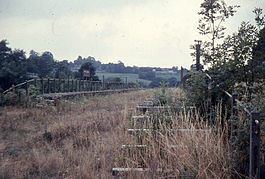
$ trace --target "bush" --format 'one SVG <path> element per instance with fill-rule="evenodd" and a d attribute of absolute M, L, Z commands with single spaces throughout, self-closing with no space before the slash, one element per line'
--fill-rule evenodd
<path fill-rule="evenodd" d="M 188 101 L 187 102 L 191 105 L 196 105 L 196 107 L 201 107 L 204 105 L 207 98 L 207 91 L 208 87 L 206 79 L 207 78 L 205 74 L 205 73 L 198 71 L 200 72 L 192 72 L 190 73 L 190 77 L 185 81 L 184 85 L 184 89 L 186 93 Z"/>

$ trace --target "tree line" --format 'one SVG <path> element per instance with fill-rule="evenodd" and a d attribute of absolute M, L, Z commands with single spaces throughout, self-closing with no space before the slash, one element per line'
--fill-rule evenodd
<path fill-rule="evenodd" d="M 122 61 L 118 61 L 118 63 L 112 63 L 104 64 L 97 60 L 93 57 L 89 56 L 85 58 L 78 56 L 78 58 L 72 62 L 65 60 L 59 61 L 55 60 L 53 54 L 48 51 L 41 53 L 31 50 L 27 58 L 26 53 L 24 50 L 10 48 L 7 40 L 0 40 L 0 92 L 5 90 L 14 85 L 25 81 L 32 78 L 74 78 L 83 79 L 83 70 L 89 70 L 91 75 L 91 80 L 99 80 L 95 73 L 97 69 L 97 71 L 113 73 L 126 73 L 139 74 L 139 78 L 152 81 L 149 87 L 157 87 L 164 79 L 156 78 L 155 74 L 153 70 L 160 71 L 164 69 L 157 67 L 148 67 L 126 66 Z M 172 86 L 176 85 L 178 81 L 177 82 L 177 78 L 166 79 L 167 82 Z M 173 67 L 166 70 L 172 70 L 175 72 L 179 72 L 178 67 Z M 122 79 L 110 79 L 109 80 L 119 81 Z"/>

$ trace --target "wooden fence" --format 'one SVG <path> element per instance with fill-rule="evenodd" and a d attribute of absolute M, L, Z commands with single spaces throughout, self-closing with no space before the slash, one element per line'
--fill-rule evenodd
<path fill-rule="evenodd" d="M 113 91 L 113 92 L 126 91 L 136 88 L 136 84 L 131 83 L 127 83 L 127 79 L 125 82 L 105 82 L 104 79 L 101 81 L 95 81 L 76 79 L 69 79 L 71 78 L 66 79 L 46 78 L 40 78 L 36 79 L 31 79 L 17 85 L 13 85 L 13 86 L 2 93 L 0 93 L 0 106 L 14 104 L 19 104 L 30 101 L 29 99 L 33 99 L 35 97 L 51 98 L 61 96 L 59 97 L 68 96 L 66 97 L 72 96 L 98 93 L 100 94 L 105 92 L 109 94 Z"/>
<path fill-rule="evenodd" d="M 24 90 L 27 96 L 31 94 L 30 93 L 32 89 L 30 88 L 34 88 L 35 93 L 39 94 L 60 93 L 76 92 L 89 91 L 97 91 L 104 90 L 117 89 L 121 89 L 132 88 L 133 86 L 123 82 L 115 82 L 93 81 L 88 80 L 72 79 L 64 79 L 46 78 L 43 78 L 39 79 L 32 79 L 14 86 L 3 92 L 3 94 L 7 94 L 9 92 L 19 92 L 19 90 Z"/>

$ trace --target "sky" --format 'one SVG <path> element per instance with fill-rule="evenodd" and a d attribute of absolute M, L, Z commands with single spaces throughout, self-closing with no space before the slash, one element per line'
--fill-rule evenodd
<path fill-rule="evenodd" d="M 202 39 L 197 30 L 199 16 L 197 14 L 202 0 L 0 0 L 0 40 L 7 39 L 11 48 L 24 49 L 27 53 L 32 49 L 40 53 L 47 51 L 51 51 L 56 60 L 65 60 L 74 61 L 79 55 L 85 57 L 92 56 L 104 63 L 122 61 L 127 65 L 164 67 L 181 66 L 188 68 L 193 62 L 189 45 L 193 44 L 195 39 Z M 236 4 L 241 6 L 235 16 L 226 21 L 227 31 L 226 33 L 229 34 L 236 31 L 242 21 L 249 21 L 253 19 L 253 15 L 252 10 L 256 7 L 262 7 L 265 11 L 265 0 L 226 0 L 227 4 L 232 5 Z"/>

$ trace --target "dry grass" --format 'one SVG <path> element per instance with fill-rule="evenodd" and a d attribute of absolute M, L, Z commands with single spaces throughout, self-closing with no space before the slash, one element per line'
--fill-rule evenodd
<path fill-rule="evenodd" d="M 147 177 L 158 178 L 165 174 L 155 172 L 158 168 L 171 169 L 168 174 L 176 176 L 186 171 L 200 178 L 226 178 L 230 176 L 228 150 L 224 142 L 224 131 L 217 127 L 209 132 L 205 133 L 198 133 L 194 132 L 190 133 L 169 135 L 164 133 L 155 138 L 153 134 L 147 134 L 143 140 L 150 146 L 144 152 L 138 151 L 132 152 L 128 152 L 121 149 L 121 144 L 136 144 L 134 137 L 127 134 L 126 130 L 129 124 L 128 120 L 132 115 L 136 113 L 135 106 L 145 99 L 153 96 L 154 91 L 150 90 L 103 96 L 96 96 L 89 99 L 84 99 L 74 102 L 65 101 L 60 103 L 54 107 L 47 107 L 43 109 L 30 109 L 10 107 L 5 108 L 0 115 L 0 153 L 1 157 L 0 166 L 0 178 L 111 178 L 111 171 L 112 167 L 126 167 L 121 165 L 136 165 L 135 161 L 139 160 L 143 161 L 141 165 L 152 169 L 151 172 L 146 173 L 142 178 Z M 182 113 L 172 113 L 173 119 L 176 119 L 172 125 L 176 128 L 193 128 L 210 129 L 211 127 L 204 123 L 198 114 Z M 49 137 L 44 137 L 45 129 L 51 134 L 51 142 Z M 167 147 L 169 143 L 174 145 L 180 146 L 176 148 Z M 175 91 L 173 95 L 178 96 L 182 95 L 179 91 Z M 126 177 L 137 177 L 132 174 Z M 169 130 L 164 126 L 165 131 Z M 195 123 L 191 121 L 199 121 Z"/>

